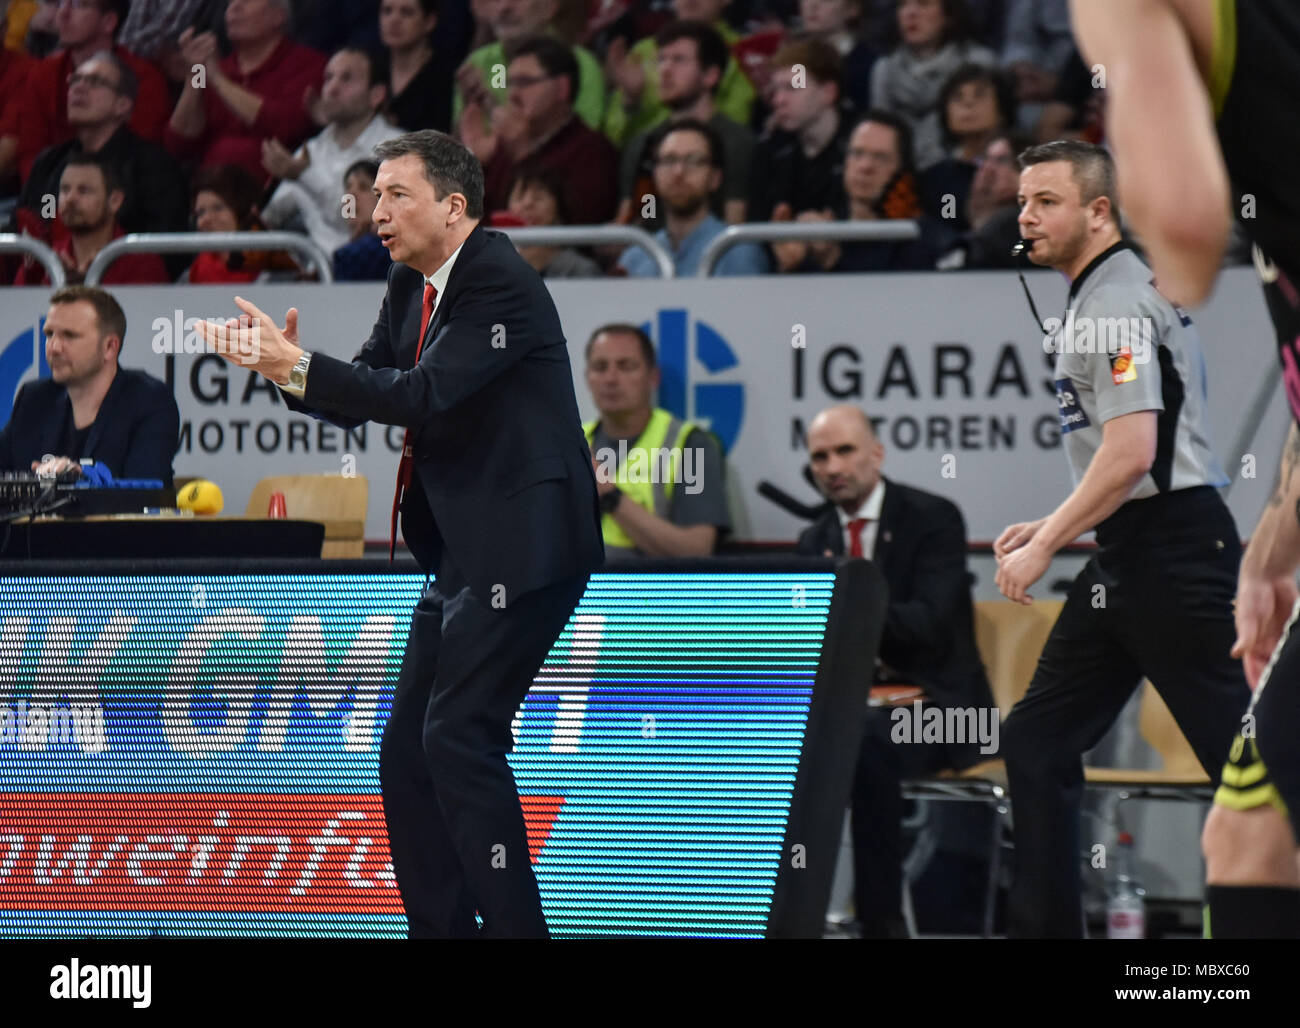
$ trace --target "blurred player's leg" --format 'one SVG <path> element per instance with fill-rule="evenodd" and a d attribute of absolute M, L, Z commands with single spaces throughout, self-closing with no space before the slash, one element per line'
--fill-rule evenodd
<path fill-rule="evenodd" d="M 1300 938 L 1300 867 L 1297 860 L 1297 840 L 1300 836 L 1300 756 L 1294 743 L 1300 719 L 1300 689 L 1295 688 L 1300 674 L 1300 635 L 1293 633 L 1294 615 L 1275 657 L 1258 685 L 1241 736 L 1235 739 L 1201 840 L 1207 865 L 1208 934 L 1218 938 Z"/>

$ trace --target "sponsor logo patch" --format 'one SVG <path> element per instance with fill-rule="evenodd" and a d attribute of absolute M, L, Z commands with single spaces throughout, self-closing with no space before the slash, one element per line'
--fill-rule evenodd
<path fill-rule="evenodd" d="M 1090 421 L 1080 405 L 1076 386 L 1070 378 L 1060 378 L 1055 381 L 1058 408 L 1062 434 L 1090 426 Z"/>
<path fill-rule="evenodd" d="M 1117 385 L 1137 380 L 1137 371 L 1131 349 L 1125 347 L 1109 358 L 1113 382 Z"/>

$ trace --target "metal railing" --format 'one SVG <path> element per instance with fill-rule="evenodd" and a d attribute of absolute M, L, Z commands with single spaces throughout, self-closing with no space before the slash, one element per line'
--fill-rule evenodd
<path fill-rule="evenodd" d="M 724 252 L 739 244 L 747 242 L 845 241 L 874 242 L 912 241 L 920 237 L 920 225 L 914 220 L 850 220 L 837 222 L 784 222 L 752 223 L 729 226 L 705 247 L 696 272 L 698 277 L 710 277 Z"/>
<path fill-rule="evenodd" d="M 638 246 L 647 251 L 656 264 L 662 278 L 675 278 L 675 265 L 670 254 L 650 233 L 640 227 L 613 225 L 586 225 L 582 226 L 539 226 L 517 227 L 500 226 L 496 229 L 507 233 L 516 246 L 557 246 L 626 244 Z"/>
<path fill-rule="evenodd" d="M 4 233 L 0 235 L 0 253 L 22 253 L 35 257 L 43 265 L 50 280 L 50 284 L 53 289 L 58 289 L 67 284 L 65 269 L 59 257 L 46 243 L 29 236 Z"/>
<path fill-rule="evenodd" d="M 84 279 L 87 285 L 97 286 L 110 265 L 118 258 L 128 253 L 184 253 L 244 251 L 295 251 L 305 256 L 314 264 L 323 283 L 333 283 L 332 265 L 325 251 L 308 237 L 299 233 L 284 231 L 258 231 L 254 232 L 213 232 L 131 233 L 109 243 L 93 258 Z"/>

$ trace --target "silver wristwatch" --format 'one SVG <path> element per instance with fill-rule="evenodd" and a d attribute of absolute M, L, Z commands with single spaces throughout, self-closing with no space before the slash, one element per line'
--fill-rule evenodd
<path fill-rule="evenodd" d="M 305 351 L 290 372 L 288 382 L 280 387 L 286 392 L 300 399 L 305 396 L 306 378 L 312 356 L 311 352 Z"/>

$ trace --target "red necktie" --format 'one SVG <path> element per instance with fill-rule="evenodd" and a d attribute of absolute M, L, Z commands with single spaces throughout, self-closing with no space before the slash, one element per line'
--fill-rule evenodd
<path fill-rule="evenodd" d="M 855 518 L 849 520 L 847 524 L 850 542 L 849 557 L 864 557 L 862 543 L 862 530 L 869 523 L 867 518 Z"/>
<path fill-rule="evenodd" d="M 404 492 L 410 485 L 413 471 L 413 456 L 411 442 L 412 430 L 408 427 L 404 434 L 402 454 L 400 458 L 395 493 L 391 515 L 390 534 L 390 564 L 394 559 L 399 510 Z M 432 284 L 426 282 L 423 295 L 422 312 L 420 331 L 414 364 L 418 365 L 425 335 L 432 316 L 437 290 Z"/>

